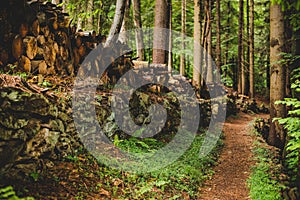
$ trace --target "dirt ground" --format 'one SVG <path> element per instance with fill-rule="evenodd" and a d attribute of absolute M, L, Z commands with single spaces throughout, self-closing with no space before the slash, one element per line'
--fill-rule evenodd
<path fill-rule="evenodd" d="M 243 113 L 239 113 L 239 115 L 230 117 L 226 120 L 225 124 L 223 129 L 225 137 L 224 142 L 224 147 L 222 151 L 219 159 L 218 164 L 214 169 L 215 173 L 212 178 L 205 183 L 205 187 L 201 191 L 201 197 L 198 199 L 205 200 L 243 200 L 250 199 L 249 194 L 249 190 L 247 187 L 247 183 L 246 181 L 250 174 L 251 166 L 255 164 L 252 159 L 253 155 L 251 151 L 254 138 L 251 134 L 252 132 L 251 122 L 256 118 L 260 117 L 267 118 L 267 115 L 252 115 Z"/>

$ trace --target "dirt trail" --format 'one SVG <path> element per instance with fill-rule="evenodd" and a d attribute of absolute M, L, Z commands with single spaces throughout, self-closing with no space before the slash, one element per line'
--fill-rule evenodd
<path fill-rule="evenodd" d="M 238 117 L 231 117 L 227 119 L 224 125 L 224 135 L 225 133 L 224 146 L 219 159 L 218 164 L 214 169 L 215 173 L 212 178 L 205 183 L 205 187 L 200 191 L 201 195 L 199 199 L 204 200 L 241 200 L 250 199 L 246 181 L 249 176 L 251 168 L 250 167 L 255 163 L 251 160 L 253 155 L 251 151 L 254 138 L 250 135 L 252 128 L 249 123 L 257 117 L 262 117 L 266 118 L 266 115 L 251 115 L 243 113 L 239 113 Z"/>

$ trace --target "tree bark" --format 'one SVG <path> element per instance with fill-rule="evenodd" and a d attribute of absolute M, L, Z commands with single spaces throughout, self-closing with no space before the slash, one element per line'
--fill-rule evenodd
<path fill-rule="evenodd" d="M 155 16 L 154 23 L 153 44 L 153 63 L 156 64 L 166 64 L 166 51 L 165 51 L 168 47 L 168 43 L 167 42 L 168 38 L 167 34 L 161 29 L 166 29 L 168 26 L 168 8 L 167 1 L 165 0 L 156 0 L 155 3 Z"/>
<path fill-rule="evenodd" d="M 169 38 L 169 46 L 168 51 L 169 49 L 168 56 L 168 72 L 172 72 L 173 59 L 172 58 L 172 49 L 173 43 L 172 39 L 173 37 L 172 32 L 173 28 L 172 27 L 172 0 L 170 0 L 169 9 L 169 31 L 170 29 Z"/>
<path fill-rule="evenodd" d="M 86 11 L 87 13 L 88 18 L 87 16 L 87 18 L 86 29 L 90 31 L 91 30 L 93 30 L 93 9 L 94 1 L 92 0 L 88 0 L 87 3 Z"/>
<path fill-rule="evenodd" d="M 249 0 L 246 0 L 246 35 L 245 39 L 246 39 L 245 43 L 244 43 L 246 47 L 245 48 L 244 64 L 244 95 L 249 95 L 249 87 L 250 74 L 249 69 L 250 51 L 250 39 L 249 41 L 250 35 L 249 37 L 250 33 L 250 5 Z"/>
<path fill-rule="evenodd" d="M 244 74 L 243 56 L 243 37 L 244 19 L 244 10 L 243 12 L 244 4 L 244 0 L 239 0 L 239 22 L 238 41 L 238 88 L 237 86 L 239 95 L 240 94 L 244 94 L 244 77 L 243 72 Z"/>
<path fill-rule="evenodd" d="M 185 42 L 186 28 L 186 0 L 182 0 L 182 5 L 181 22 L 181 40 L 182 38 L 181 45 L 181 49 L 184 50 L 185 50 L 186 46 Z M 180 56 L 180 75 L 184 76 L 185 74 L 185 64 L 186 60 L 185 56 L 185 52 L 182 52 Z"/>
<path fill-rule="evenodd" d="M 281 125 L 276 121 L 272 122 L 273 119 L 279 117 L 286 117 L 286 110 L 284 105 L 274 103 L 279 100 L 284 100 L 285 96 L 286 86 L 286 75 L 285 66 L 280 62 L 282 59 L 282 54 L 284 51 L 285 40 L 284 35 L 284 15 L 281 6 L 275 3 L 270 6 L 270 120 L 271 118 L 270 130 L 268 138 L 268 143 L 277 147 L 282 148 L 284 147 L 286 134 L 282 125 Z"/>
<path fill-rule="evenodd" d="M 215 73 L 219 76 L 221 73 L 221 38 L 220 31 L 221 27 L 220 4 L 220 0 L 216 0 L 216 66 L 219 72 L 220 73 Z M 216 77 L 216 80 L 220 80 L 221 77 Z"/>
<path fill-rule="evenodd" d="M 114 16 L 114 20 L 112 26 L 111 25 L 110 31 L 105 44 L 104 46 L 107 47 L 113 42 L 115 42 L 114 40 L 118 39 L 115 36 L 115 35 L 120 33 L 121 28 L 124 16 L 126 0 L 117 0 L 116 5 L 116 11 Z"/>
<path fill-rule="evenodd" d="M 249 35 L 249 84 L 250 82 L 249 89 L 249 94 L 250 98 L 254 98 L 255 97 L 254 84 L 254 0 L 250 0 L 250 12 L 249 16 L 250 14 Z"/>
<path fill-rule="evenodd" d="M 212 2 L 211 0 L 207 0 L 207 21 L 208 19 L 207 26 L 208 30 L 207 39 L 207 58 L 207 74 L 206 83 L 213 83 L 214 79 L 213 75 L 213 71 L 212 54 L 212 22 L 211 24 L 212 17 L 211 13 L 212 9 Z"/>
<path fill-rule="evenodd" d="M 127 32 L 126 32 L 129 27 L 130 15 L 130 0 L 124 0 L 126 1 L 125 6 L 124 16 L 121 29 L 121 34 L 119 35 L 119 39 L 122 43 L 127 44 L 128 40 L 128 36 Z"/>
<path fill-rule="evenodd" d="M 135 32 L 136 44 L 137 52 L 138 60 L 141 61 L 145 60 L 145 56 L 144 45 L 142 28 L 141 10 L 141 7 L 140 0 L 134 0 L 132 1 L 133 7 L 133 16 L 134 24 L 136 29 Z"/>
<path fill-rule="evenodd" d="M 194 0 L 194 54 L 193 77 L 193 85 L 197 87 L 200 87 L 200 83 L 201 65 L 201 57 L 202 53 L 201 42 L 201 18 L 200 14 L 201 10 L 200 4 L 200 0 Z"/>

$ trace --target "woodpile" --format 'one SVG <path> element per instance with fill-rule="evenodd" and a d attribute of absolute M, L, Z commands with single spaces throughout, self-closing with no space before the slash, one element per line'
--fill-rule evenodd
<path fill-rule="evenodd" d="M 99 42 L 99 37 L 94 32 L 87 36 L 82 32 L 78 32 L 70 27 L 71 20 L 68 14 L 63 12 L 62 8 L 48 2 L 35 1 L 28 3 L 20 3 L 20 0 L 11 0 L 0 8 L 0 67 L 5 68 L 8 63 L 15 64 L 18 66 L 17 70 L 33 73 L 46 74 L 73 74 L 77 69 L 86 56 Z M 14 17 L 13 13 L 17 14 Z"/>

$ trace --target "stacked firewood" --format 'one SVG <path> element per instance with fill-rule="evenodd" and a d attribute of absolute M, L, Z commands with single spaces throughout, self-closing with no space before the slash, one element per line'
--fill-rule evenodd
<path fill-rule="evenodd" d="M 85 57 L 95 45 L 96 39 L 95 34 L 86 36 L 81 33 L 76 33 L 76 29 L 70 29 L 71 20 L 68 14 L 63 12 L 61 7 L 48 2 L 35 1 L 30 3 L 20 3 L 19 0 L 11 0 L 0 8 L 0 66 L 4 67 L 10 63 L 14 63 L 18 66 L 17 70 L 34 73 L 45 74 L 73 74 Z M 14 12 L 16 16 L 12 16 Z"/>

